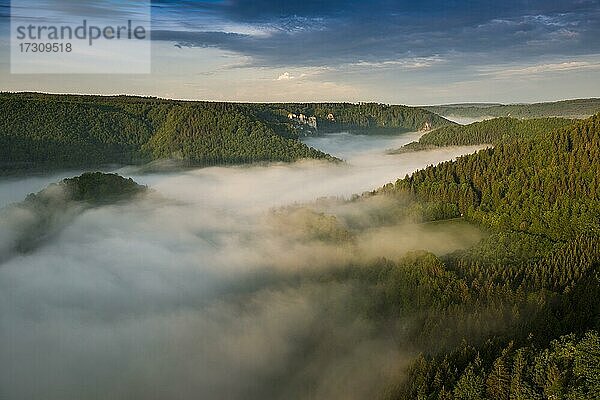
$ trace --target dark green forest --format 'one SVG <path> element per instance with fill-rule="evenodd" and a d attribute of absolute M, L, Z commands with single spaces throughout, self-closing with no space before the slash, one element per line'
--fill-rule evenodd
<path fill-rule="evenodd" d="M 491 235 L 473 248 L 438 258 L 429 253 L 417 254 L 395 262 L 382 260 L 371 268 L 357 270 L 361 280 L 372 281 L 374 313 L 384 319 L 414 315 L 408 341 L 424 350 L 397 385 L 388 389 L 387 399 L 591 399 L 600 397 L 600 301 L 600 188 L 598 162 L 600 158 L 600 114 L 588 120 L 531 137 L 505 139 L 492 148 L 416 172 L 369 195 L 397 197 L 419 204 L 421 221 L 461 217 L 488 230 Z"/>
<path fill-rule="evenodd" d="M 173 158 L 198 166 L 265 161 L 289 161 L 305 158 L 331 158 L 323 153 L 305 146 L 293 137 L 284 137 L 249 113 L 241 106 L 228 103 L 189 103 L 146 98 L 114 97 L 62 96 L 32 94 L 3 94 L 0 98 L 2 113 L 0 120 L 1 170 L 21 170 L 42 168 L 89 167 L 107 164 L 142 164 L 156 159 Z"/>
<path fill-rule="evenodd" d="M 344 129 L 369 133 L 399 133 L 429 127 L 442 126 L 450 122 L 430 112 L 417 108 L 376 104 L 256 104 L 201 102 L 190 102 L 126 96 L 109 97 L 26 93 L 1 93 L 0 100 L 0 171 L 4 172 L 77 167 L 91 167 L 112 164 L 142 164 L 159 159 L 176 159 L 184 165 L 200 166 L 247 163 L 266 161 L 293 161 L 304 158 L 334 159 L 320 151 L 310 148 L 298 140 L 299 130 L 305 127 L 288 119 L 289 112 L 317 117 L 319 129 L 307 131 L 313 134 Z M 329 114 L 335 115 L 334 120 L 327 120 Z"/>
<path fill-rule="evenodd" d="M 308 147 L 295 138 L 288 138 L 275 134 L 264 122 L 252 119 L 247 114 L 235 111 L 235 107 L 219 109 L 216 105 L 209 107 L 200 107 L 193 105 L 183 105 L 171 109 L 164 122 L 147 143 L 142 148 L 149 153 L 153 159 L 161 159 L 174 158 L 187 161 L 194 165 L 236 164 L 263 161 L 294 161 L 300 158 L 332 158 L 319 151 Z"/>
<path fill-rule="evenodd" d="M 527 104 L 464 104 L 429 106 L 425 106 L 424 108 L 437 114 L 449 116 L 479 118 L 484 117 L 503 117 L 526 118 L 554 117 L 575 118 L 586 118 L 600 112 L 600 99 L 596 98 L 579 99 Z"/>
<path fill-rule="evenodd" d="M 597 115 L 583 122 L 536 136 L 503 141 L 493 148 L 483 150 L 474 155 L 461 157 L 455 162 L 448 162 L 426 168 L 381 189 L 380 193 L 410 193 L 421 201 L 428 202 L 434 201 L 452 206 L 445 217 L 452 218 L 463 214 L 466 218 L 492 228 L 516 230 L 559 240 L 597 225 L 600 214 L 600 195 L 598 175 L 600 116 Z"/>
<path fill-rule="evenodd" d="M 455 125 L 442 127 L 426 133 L 416 142 L 409 143 L 396 151 L 396 153 L 423 150 L 446 146 L 463 146 L 485 144 L 497 144 L 502 141 L 521 138 L 533 138 L 552 130 L 574 124 L 574 120 L 559 118 L 520 119 L 504 117 L 463 125 Z"/>

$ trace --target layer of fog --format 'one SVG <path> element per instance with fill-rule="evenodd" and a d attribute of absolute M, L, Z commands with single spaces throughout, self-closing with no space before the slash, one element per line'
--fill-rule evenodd
<path fill-rule="evenodd" d="M 78 176 L 83 171 L 75 170 L 71 170 L 69 171 L 58 172 L 47 174 L 39 174 L 20 176 L 8 177 L 0 178 L 0 208 L 4 207 L 10 204 L 22 201 L 29 193 L 36 193 L 48 186 L 49 184 L 54 183 L 66 177 Z"/>
<path fill-rule="evenodd" d="M 327 196 L 346 196 L 372 189 L 422 167 L 471 152 L 477 148 L 452 148 L 412 154 L 385 155 L 385 150 L 399 147 L 418 138 L 418 134 L 373 138 L 340 134 L 307 139 L 307 143 L 348 160 L 346 165 L 310 161 L 262 166 L 201 169 L 179 173 L 140 175 L 129 169 L 119 171 L 152 188 L 154 192 L 129 204 L 102 207 L 85 211 L 49 242 L 33 252 L 18 255 L 0 266 L 0 399 L 279 399 L 371 399 L 412 356 L 410 349 L 399 349 L 396 341 L 376 330 L 372 322 L 355 315 L 348 306 L 359 293 L 350 283 L 293 283 L 285 278 L 292 273 L 342 266 L 353 260 L 379 256 L 397 257 L 402 251 L 427 246 L 426 236 L 406 228 L 385 227 L 368 234 L 356 249 L 299 237 L 292 221 L 276 226 L 270 223 L 270 209 Z M 58 177 L 54 176 L 0 182 L 3 203 L 14 201 L 17 191 L 35 191 Z M 429 241 L 449 250 L 461 245 L 459 238 L 441 233 Z"/>
<path fill-rule="evenodd" d="M 453 122 L 457 123 L 461 125 L 468 125 L 473 123 L 491 119 L 495 118 L 496 117 L 489 116 L 485 116 L 471 117 L 456 115 L 441 115 L 445 118 Z"/>

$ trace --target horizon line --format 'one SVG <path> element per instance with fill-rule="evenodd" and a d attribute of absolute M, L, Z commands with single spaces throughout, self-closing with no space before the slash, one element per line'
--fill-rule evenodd
<path fill-rule="evenodd" d="M 20 91 L 0 90 L 0 94 L 35 94 L 71 96 L 106 97 L 125 97 L 147 99 L 154 99 L 166 101 L 198 102 L 209 103 L 257 104 L 324 104 L 328 103 L 337 104 L 377 104 L 393 106 L 402 106 L 419 108 L 428 107 L 483 105 L 496 106 L 530 105 L 539 104 L 583 100 L 600 100 L 600 97 L 585 97 L 565 98 L 549 100 L 539 100 L 531 102 L 515 102 L 505 103 L 494 101 L 467 101 L 447 103 L 431 104 L 408 104 L 381 102 L 372 100 L 364 101 L 334 101 L 330 100 L 322 101 L 253 101 L 229 100 L 208 100 L 184 98 L 166 97 L 151 95 L 116 93 L 111 94 L 91 93 L 60 92 L 42 91 Z"/>

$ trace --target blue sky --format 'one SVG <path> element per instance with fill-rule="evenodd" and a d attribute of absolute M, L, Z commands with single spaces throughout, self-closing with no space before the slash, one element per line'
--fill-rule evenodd
<path fill-rule="evenodd" d="M 522 102 L 600 96 L 600 0 L 510 0 L 498 1 L 438 0 L 404 1 L 381 0 L 367 1 L 274 0 L 152 1 L 153 54 L 151 75 L 10 75 L 8 60 L 8 0 L 0 0 L 0 90 L 37 90 L 55 92 L 100 93 L 121 93 L 192 99 L 252 101 L 379 101 L 388 103 L 423 104 L 470 101 Z M 135 7 L 122 7 L 123 1 L 99 0 L 89 12 L 102 14 L 117 9 L 120 13 L 135 12 Z M 52 4 L 51 0 L 32 0 L 32 7 Z M 73 1 L 73 14 L 82 13 L 81 2 Z"/>

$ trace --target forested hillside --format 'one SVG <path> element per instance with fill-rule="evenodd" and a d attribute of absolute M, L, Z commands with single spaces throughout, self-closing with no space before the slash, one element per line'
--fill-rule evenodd
<path fill-rule="evenodd" d="M 384 192 L 409 192 L 423 201 L 435 201 L 456 205 L 455 209 L 448 217 L 464 214 L 470 219 L 494 228 L 513 229 L 559 239 L 570 237 L 576 232 L 598 223 L 600 216 L 600 198 L 598 164 L 600 157 L 600 114 L 583 122 L 533 137 L 503 141 L 494 148 L 483 150 L 474 155 L 462 157 L 455 162 L 449 162 L 425 169 L 385 187 Z"/>
<path fill-rule="evenodd" d="M 468 117 L 472 118 L 495 117 L 531 118 L 548 117 L 585 118 L 600 112 L 600 99 L 596 98 L 589 99 L 580 99 L 528 104 L 463 104 L 431 106 L 422 107 L 437 114 L 450 117 Z"/>
<path fill-rule="evenodd" d="M 186 164 L 199 166 L 267 161 L 292 161 L 304 158 L 333 158 L 321 152 L 310 148 L 298 141 L 299 130 L 305 126 L 289 119 L 288 114 L 297 113 L 315 118 L 318 128 L 310 130 L 311 134 L 345 129 L 365 133 L 396 133 L 445 125 L 450 122 L 430 112 L 416 108 L 375 104 L 254 104 L 176 101 L 159 99 L 122 96 L 113 97 L 24 93 L 1 93 L 0 101 L 0 171 L 96 166 L 106 164 L 141 164 L 157 159 L 174 158 Z"/>
<path fill-rule="evenodd" d="M 40 166 L 74 166 L 86 163 L 93 165 L 101 163 L 134 163 L 145 160 L 140 147 L 152 137 L 154 127 L 151 119 L 146 117 L 144 109 L 128 110 L 119 104 L 109 105 L 91 101 L 81 102 L 71 101 L 67 98 L 39 97 L 24 98 L 20 96 L 2 95 L 0 99 L 0 158 L 1 162 L 0 169 L 19 169 Z"/>
<path fill-rule="evenodd" d="M 31 94 L 2 94 L 0 98 L 1 115 L 0 120 L 0 169 L 4 171 L 44 168 L 87 167 L 105 164 L 138 164 L 161 158 L 176 158 L 190 165 L 207 165 L 264 161 L 291 161 L 303 158 L 331 158 L 325 154 L 305 146 L 293 137 L 284 137 L 245 111 L 244 107 L 227 103 L 188 103 L 147 98 L 74 96 Z"/>
<path fill-rule="evenodd" d="M 423 220 L 460 217 L 489 230 L 490 236 L 474 247 L 439 258 L 425 253 L 409 259 L 381 263 L 361 273 L 378 288 L 374 302 L 381 318 L 414 315 L 413 330 L 406 340 L 422 349 L 422 354 L 387 393 L 387 398 L 398 399 L 591 399 L 600 397 L 600 301 L 600 170 L 600 114 L 582 122 L 531 137 L 506 140 L 489 149 L 423 170 L 376 191 L 372 195 L 412 199 Z"/>
<path fill-rule="evenodd" d="M 396 105 L 389 105 L 374 103 L 361 103 L 357 104 L 345 103 L 285 103 L 279 104 L 266 105 L 268 113 L 266 118 L 271 119 L 275 118 L 285 122 L 289 113 L 300 114 L 316 117 L 318 125 L 318 132 L 324 133 L 329 132 L 350 131 L 365 134 L 390 134 L 413 131 L 434 129 L 443 126 L 455 124 L 429 111 L 419 108 Z"/>
<path fill-rule="evenodd" d="M 472 247 L 438 256 L 426 251 L 410 252 L 399 258 L 362 262 L 315 274 L 318 281 L 349 284 L 359 288 L 344 309 L 360 320 L 370 320 L 382 334 L 393 338 L 401 355 L 396 360 L 400 370 L 395 383 L 383 390 L 384 399 L 508 400 L 517 399 L 600 399 L 600 194 L 600 114 L 587 120 L 552 129 L 535 129 L 537 123 L 522 125 L 531 128 L 527 134 L 508 136 L 489 149 L 422 170 L 343 204 L 353 211 L 321 205 L 332 214 L 303 215 L 309 227 L 308 238 L 319 237 L 351 249 L 378 229 L 397 227 L 409 231 L 414 223 L 434 229 L 466 221 L 486 232 L 485 237 Z M 413 359 L 408 368 L 400 369 L 407 357 Z"/>
<path fill-rule="evenodd" d="M 236 110 L 235 106 L 215 103 L 209 107 L 199 107 L 195 105 L 177 105 L 170 110 L 165 121 L 143 148 L 148 151 L 153 159 L 175 158 L 186 161 L 194 165 L 206 165 L 244 163 L 263 161 L 294 161 L 300 158 L 332 158 L 319 151 L 308 147 L 295 138 L 284 137 L 277 134 L 264 123 Z"/>
<path fill-rule="evenodd" d="M 538 135 L 549 132 L 558 128 L 568 126 L 573 124 L 574 120 L 558 118 L 519 119 L 504 117 L 473 123 L 468 125 L 455 125 L 442 127 L 426 133 L 417 141 L 404 146 L 396 152 L 400 153 L 410 151 L 425 150 L 438 147 L 449 146 L 460 146 L 484 144 L 496 144 L 503 140 L 518 138 L 532 138 Z"/>

